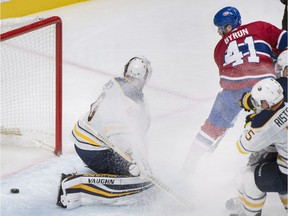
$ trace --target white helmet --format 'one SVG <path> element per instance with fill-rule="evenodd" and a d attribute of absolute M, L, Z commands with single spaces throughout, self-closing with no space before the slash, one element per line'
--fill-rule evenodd
<path fill-rule="evenodd" d="M 253 104 L 256 108 L 261 109 L 261 101 L 265 100 L 266 101 L 267 101 L 270 107 L 276 104 L 281 101 L 284 97 L 283 93 L 283 89 L 279 83 L 273 78 L 266 78 L 256 83 L 253 87 L 251 92 L 252 98 L 251 96 L 252 102 Z"/>
<path fill-rule="evenodd" d="M 128 76 L 136 79 L 141 81 L 144 85 L 145 84 L 150 80 L 152 74 L 152 70 L 151 63 L 148 59 L 143 56 L 136 56 L 138 57 L 134 57 L 128 61 L 129 62 L 125 65 L 124 72 L 124 76 Z"/>
<path fill-rule="evenodd" d="M 276 66 L 275 64 L 275 69 L 276 73 L 280 73 L 281 76 L 283 76 L 283 72 L 286 66 L 288 66 L 288 50 L 283 51 L 279 56 L 278 55 Z"/>

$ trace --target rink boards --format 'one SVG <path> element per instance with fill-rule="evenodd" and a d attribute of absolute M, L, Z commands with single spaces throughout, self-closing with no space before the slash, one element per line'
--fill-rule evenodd
<path fill-rule="evenodd" d="M 25 16 L 31 14 L 39 12 L 56 8 L 69 5 L 72 4 L 87 1 L 89 0 L 62 0 L 58 1 L 54 0 L 7 0 L 1 0 L 1 19 L 2 19 Z"/>

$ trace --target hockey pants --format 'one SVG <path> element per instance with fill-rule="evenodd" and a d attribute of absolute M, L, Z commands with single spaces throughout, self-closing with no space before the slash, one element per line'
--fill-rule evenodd
<path fill-rule="evenodd" d="M 279 169 L 277 162 L 266 162 L 259 165 L 247 168 L 243 174 L 243 178 L 242 183 L 239 189 L 239 195 L 244 212 L 248 216 L 254 216 L 258 213 L 261 212 L 266 200 L 267 192 L 278 192 L 281 200 L 287 212 L 287 175 L 283 174 Z"/>

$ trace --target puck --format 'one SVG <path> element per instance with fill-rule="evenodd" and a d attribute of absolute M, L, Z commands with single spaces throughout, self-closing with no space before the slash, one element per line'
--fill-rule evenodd
<path fill-rule="evenodd" d="M 20 192 L 19 189 L 15 188 L 10 189 L 10 192 L 13 193 L 19 193 Z"/>

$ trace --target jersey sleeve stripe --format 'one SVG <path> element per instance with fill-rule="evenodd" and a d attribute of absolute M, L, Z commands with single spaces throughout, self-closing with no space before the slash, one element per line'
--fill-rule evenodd
<path fill-rule="evenodd" d="M 287 49 L 287 38 L 288 36 L 287 31 L 283 31 L 280 35 L 278 39 L 278 42 L 276 48 L 277 46 L 277 49 L 283 50 Z"/>
<path fill-rule="evenodd" d="M 254 43 L 255 50 L 257 54 L 265 55 L 266 56 L 271 57 L 272 49 L 272 47 L 266 42 L 262 40 L 255 40 Z M 242 53 L 245 56 L 249 54 L 250 54 L 249 45 L 244 43 L 240 43 L 242 44 L 239 44 L 239 49 Z"/>
<path fill-rule="evenodd" d="M 80 138 L 88 143 L 98 147 L 103 146 L 93 139 L 89 137 L 90 136 L 86 133 L 90 133 L 89 132 L 80 127 L 79 122 L 74 126 L 73 132 L 75 136 Z M 80 131 L 81 129 L 81 133 Z M 84 134 L 85 133 L 87 134 Z"/>
<path fill-rule="evenodd" d="M 220 76 L 220 80 L 221 79 L 229 81 L 242 81 L 252 79 L 257 79 L 268 78 L 272 77 L 270 78 L 275 78 L 275 75 L 273 74 L 262 74 L 256 75 L 257 74 L 253 75 L 247 76 L 231 77 L 223 75 Z"/>
<path fill-rule="evenodd" d="M 240 140 L 239 139 L 236 143 L 237 148 L 240 153 L 243 154 L 247 154 L 250 152 L 244 148 Z"/>

